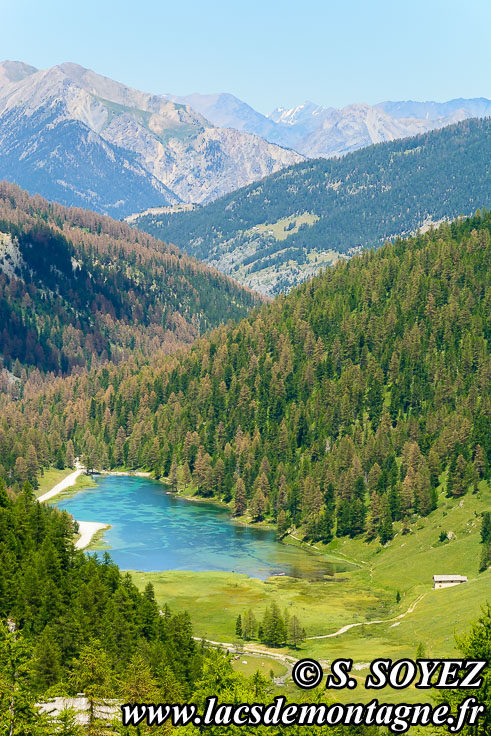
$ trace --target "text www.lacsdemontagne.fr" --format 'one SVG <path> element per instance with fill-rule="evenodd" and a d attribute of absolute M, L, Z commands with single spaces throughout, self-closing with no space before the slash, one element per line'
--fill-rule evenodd
<path fill-rule="evenodd" d="M 349 704 L 287 703 L 285 696 L 276 697 L 273 703 L 234 704 L 218 703 L 217 696 L 206 698 L 206 705 L 201 715 L 196 704 L 125 704 L 121 706 L 124 726 L 136 726 L 144 721 L 149 725 L 161 725 L 169 720 L 173 726 L 196 725 L 234 725 L 238 726 L 317 725 L 331 726 L 338 725 L 368 725 L 385 726 L 393 733 L 404 733 L 412 726 L 447 726 L 451 733 L 458 733 L 466 724 L 473 725 L 486 709 L 472 697 L 467 697 L 459 706 L 456 714 L 452 714 L 450 706 L 446 703 L 436 705 L 428 704 L 392 704 L 380 703 L 375 699 L 368 704 L 354 703 Z"/>

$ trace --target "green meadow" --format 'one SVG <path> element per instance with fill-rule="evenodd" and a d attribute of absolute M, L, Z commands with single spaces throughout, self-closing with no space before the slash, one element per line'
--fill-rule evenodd
<path fill-rule="evenodd" d="M 454 501 L 442 495 L 438 509 L 411 527 L 411 532 L 403 536 L 397 526 L 394 539 L 382 548 L 378 541 L 367 543 L 359 539 L 337 539 L 326 546 L 316 545 L 320 551 L 358 565 L 330 579 L 315 581 L 278 577 L 263 581 L 228 572 L 171 571 L 152 573 L 132 572 L 135 583 L 140 589 L 152 581 L 159 604 L 166 602 L 175 610 L 189 610 L 196 635 L 216 641 L 236 643 L 235 624 L 237 616 L 250 607 L 260 619 L 266 606 L 273 601 L 298 616 L 309 637 L 331 634 L 347 624 L 362 624 L 340 635 L 323 639 L 308 639 L 297 649 L 274 650 L 300 658 L 308 656 L 330 661 L 338 657 L 352 658 L 357 668 L 355 675 L 364 681 L 367 663 L 378 657 L 393 658 L 424 656 L 451 657 L 457 653 L 455 637 L 465 633 L 478 616 L 491 591 L 491 569 L 479 575 L 480 541 L 480 514 L 491 507 L 490 488 L 481 483 L 479 492 Z M 469 583 L 442 590 L 433 590 L 433 574 L 467 574 Z M 393 620 L 419 600 L 414 610 L 400 619 Z M 409 699 L 417 699 L 419 692 L 410 688 L 406 691 Z M 370 698 L 370 691 L 359 691 L 357 699 Z M 268 649 L 252 641 L 255 648 Z M 385 622 L 374 624 L 367 623 L 379 619 Z M 442 531 L 448 539 L 440 541 Z"/>

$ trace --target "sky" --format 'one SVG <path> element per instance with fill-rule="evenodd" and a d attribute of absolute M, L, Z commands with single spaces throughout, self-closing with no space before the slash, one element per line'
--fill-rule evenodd
<path fill-rule="evenodd" d="M 326 106 L 340 107 L 357 101 L 372 104 L 385 100 L 446 100 L 458 97 L 491 97 L 491 45 L 488 38 L 491 25 L 491 0 L 227 0 L 117 0 L 13 0 L 0 0 L 0 59 L 20 60 L 42 69 L 68 60 L 147 92 L 177 94 L 231 92 L 265 114 L 278 106 L 291 107 L 308 100 Z"/>

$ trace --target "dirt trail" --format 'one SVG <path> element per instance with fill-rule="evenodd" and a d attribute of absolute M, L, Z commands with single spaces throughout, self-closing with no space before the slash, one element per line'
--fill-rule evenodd
<path fill-rule="evenodd" d="M 74 485 L 77 479 L 84 471 L 84 469 L 77 462 L 76 466 L 76 470 L 67 476 L 50 490 L 38 497 L 37 499 L 40 503 L 48 500 L 54 497 L 70 486 Z"/>
<path fill-rule="evenodd" d="M 86 469 L 77 461 L 75 463 L 76 470 L 68 475 L 51 489 L 37 498 L 38 502 L 43 502 L 49 500 L 75 484 L 77 479 Z M 101 522 L 83 521 L 78 521 L 80 537 L 75 543 L 76 549 L 85 549 L 90 543 L 93 537 L 99 530 L 109 528 L 109 525 Z"/>
<path fill-rule="evenodd" d="M 239 647 L 232 643 L 214 641 L 195 636 L 193 638 L 197 641 L 203 641 L 214 646 L 218 646 L 223 648 L 232 653 L 258 657 L 271 658 L 281 662 L 287 667 L 288 671 L 285 675 L 275 679 L 277 684 L 283 684 L 287 677 L 290 673 L 293 665 L 298 661 L 295 657 L 260 649 L 250 647 L 246 645 Z M 417 598 L 409 607 L 407 611 L 395 617 L 389 619 L 368 621 L 350 624 L 344 626 L 336 632 L 330 634 L 308 637 L 307 640 L 313 640 L 330 638 L 338 636 L 355 627 L 385 623 L 389 623 L 394 621 L 398 621 L 414 611 L 418 603 L 425 597 L 426 592 Z M 327 664 L 328 660 L 321 660 L 321 664 Z"/>
<path fill-rule="evenodd" d="M 322 635 L 307 637 L 308 640 L 313 640 L 330 638 L 338 636 L 355 627 L 372 625 L 376 624 L 387 623 L 395 621 L 398 621 L 414 611 L 416 606 L 423 598 L 427 594 L 422 594 L 410 605 L 407 611 L 395 617 L 389 619 L 368 621 L 349 624 L 344 626 L 334 633 Z"/>

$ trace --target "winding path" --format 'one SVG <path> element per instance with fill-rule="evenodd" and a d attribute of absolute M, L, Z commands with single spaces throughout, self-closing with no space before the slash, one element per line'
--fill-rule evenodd
<path fill-rule="evenodd" d="M 414 611 L 416 606 L 423 598 L 426 594 L 426 593 L 419 596 L 409 607 L 407 611 L 395 617 L 389 619 L 368 621 L 349 624 L 344 626 L 337 631 L 330 634 L 307 637 L 307 640 L 313 640 L 324 639 L 338 636 L 355 627 L 386 623 L 394 621 L 398 621 Z"/>
<path fill-rule="evenodd" d="M 197 641 L 203 641 L 213 646 L 218 646 L 223 648 L 232 653 L 242 654 L 246 654 L 250 656 L 271 658 L 281 662 L 287 667 L 288 671 L 285 675 L 275 679 L 278 684 L 282 684 L 291 671 L 292 667 L 298 660 L 294 657 L 265 650 L 252 648 L 246 645 L 239 647 L 232 643 L 220 642 L 207 639 L 203 637 L 192 637 Z M 344 626 L 334 633 L 323 635 L 307 637 L 307 640 L 314 640 L 330 638 L 341 635 L 352 628 L 362 626 L 386 623 L 394 621 L 398 621 L 414 611 L 418 603 L 425 597 L 426 592 L 417 598 L 409 607 L 406 611 L 393 618 L 361 622 L 349 624 Z M 321 664 L 328 662 L 325 660 L 321 660 Z"/>

